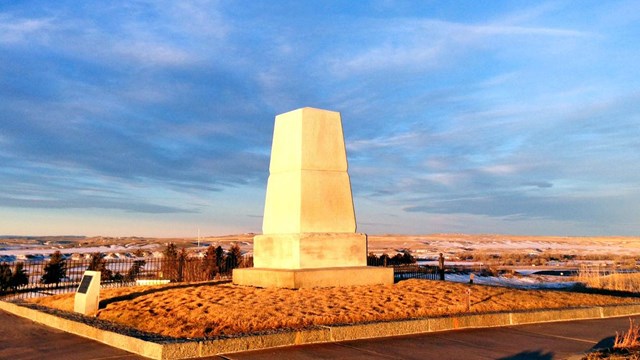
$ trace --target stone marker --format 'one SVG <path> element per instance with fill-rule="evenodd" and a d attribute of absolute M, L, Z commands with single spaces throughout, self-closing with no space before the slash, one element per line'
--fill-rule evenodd
<path fill-rule="evenodd" d="M 233 283 L 242 285 L 295 288 L 321 286 L 339 286 L 393 283 L 393 268 L 367 267 L 367 234 L 356 233 L 356 224 L 340 113 L 312 108 L 303 108 L 276 116 L 263 222 L 263 235 L 254 236 L 254 268 L 233 269 Z"/>
<path fill-rule="evenodd" d="M 100 288 L 101 272 L 97 271 L 90 271 L 85 271 L 75 296 L 74 307 L 74 311 L 86 315 L 94 315 L 98 309 Z"/>

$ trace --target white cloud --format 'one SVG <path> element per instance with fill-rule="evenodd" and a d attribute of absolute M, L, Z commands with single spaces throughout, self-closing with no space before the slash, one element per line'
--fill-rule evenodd
<path fill-rule="evenodd" d="M 501 164 L 496 164 L 494 165 L 487 166 L 479 169 L 482 173 L 483 172 L 494 175 L 507 175 L 514 174 L 520 171 L 520 166 Z"/>
<path fill-rule="evenodd" d="M 385 70 L 427 70 L 450 64 L 452 58 L 458 58 L 472 49 L 501 45 L 492 38 L 501 37 L 550 37 L 559 38 L 594 37 L 591 33 L 570 29 L 534 26 L 521 26 L 498 22 L 486 24 L 466 24 L 429 19 L 425 20 L 415 19 L 398 19 L 384 22 L 374 22 L 362 27 L 364 32 L 376 29 L 378 42 L 370 45 L 350 56 L 340 57 L 331 61 L 333 72 L 339 76 Z"/>
<path fill-rule="evenodd" d="M 175 66 L 185 66 L 191 63 L 194 63 L 196 59 L 188 52 L 182 49 L 166 44 L 146 42 L 144 41 L 135 41 L 128 43 L 114 43 L 111 52 L 122 60 L 127 59 L 131 61 L 146 65 Z"/>
<path fill-rule="evenodd" d="M 52 20 L 47 18 L 41 19 L 17 18 L 8 14 L 0 14 L 0 43 L 9 44 L 25 43 L 31 40 L 35 36 L 41 36 L 53 28 Z"/>
<path fill-rule="evenodd" d="M 350 141 L 346 144 L 349 151 L 361 151 L 376 148 L 395 148 L 409 146 L 410 143 L 414 143 L 417 141 L 425 142 L 425 134 L 414 132 L 409 132 L 388 136 L 379 137 L 372 139 L 363 139 Z"/>

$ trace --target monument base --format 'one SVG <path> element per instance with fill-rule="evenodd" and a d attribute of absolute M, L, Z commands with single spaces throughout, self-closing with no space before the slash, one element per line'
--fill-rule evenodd
<path fill-rule="evenodd" d="M 254 264 L 255 268 L 280 269 L 301 269 L 347 267 L 367 267 L 367 235 L 360 233 L 294 233 L 292 234 L 276 234 L 256 235 L 253 242 Z"/>
<path fill-rule="evenodd" d="M 393 268 L 377 267 L 348 267 L 326 268 L 304 269 L 283 269 L 249 268 L 233 269 L 233 284 L 240 285 L 262 287 L 273 287 L 297 289 L 302 288 L 368 285 L 381 284 L 385 285 L 394 283 L 394 273 Z"/>

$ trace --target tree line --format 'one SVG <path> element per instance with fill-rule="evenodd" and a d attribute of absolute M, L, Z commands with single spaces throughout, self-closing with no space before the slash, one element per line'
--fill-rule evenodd
<path fill-rule="evenodd" d="M 159 271 L 156 275 L 161 278 L 173 281 L 195 281 L 212 280 L 223 274 L 227 274 L 234 268 L 252 266 L 252 258 L 244 258 L 238 245 L 233 243 L 226 252 L 221 246 L 210 245 L 207 249 L 203 258 L 197 258 L 185 248 L 179 248 L 173 243 L 168 243 L 163 252 L 163 258 L 158 260 L 160 264 Z M 92 253 L 86 270 L 101 271 L 101 280 L 115 282 L 132 282 L 139 278 L 148 260 L 140 259 L 134 260 L 128 270 L 123 272 L 110 270 L 104 253 Z M 29 276 L 22 261 L 12 265 L 0 262 L 0 292 L 15 291 L 29 284 Z M 67 278 L 68 268 L 68 262 L 60 251 L 55 251 L 44 266 L 39 282 L 43 284 L 53 284 L 57 285 Z M 142 250 L 136 250 L 133 255 L 142 256 Z"/>
<path fill-rule="evenodd" d="M 186 248 L 178 249 L 175 244 L 169 243 L 163 253 L 162 274 L 162 278 L 168 279 L 179 282 L 186 281 L 199 281 L 212 280 L 220 277 L 221 275 L 230 273 L 232 269 L 240 267 L 248 267 L 252 266 L 252 258 L 248 257 L 243 257 L 239 245 L 233 243 L 226 252 L 221 246 L 216 246 L 210 245 L 207 249 L 202 259 L 198 258 L 193 258 Z"/>
<path fill-rule="evenodd" d="M 406 249 L 391 257 L 385 253 L 379 256 L 373 253 L 369 253 L 367 259 L 367 266 L 393 266 L 411 264 L 416 263 L 416 258 L 411 254 L 410 250 Z"/>

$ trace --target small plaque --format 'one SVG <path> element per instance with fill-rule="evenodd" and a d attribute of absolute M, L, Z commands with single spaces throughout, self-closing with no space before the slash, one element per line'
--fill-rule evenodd
<path fill-rule="evenodd" d="M 100 291 L 101 272 L 97 271 L 92 271 L 86 270 L 78 287 L 75 295 L 74 304 L 74 311 L 86 315 L 95 315 L 98 310 Z"/>
<path fill-rule="evenodd" d="M 84 275 L 82 278 L 82 279 L 77 291 L 79 293 L 86 294 L 89 286 L 93 277 L 92 275 Z"/>

